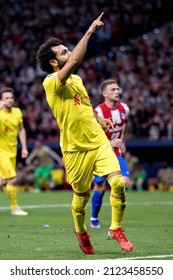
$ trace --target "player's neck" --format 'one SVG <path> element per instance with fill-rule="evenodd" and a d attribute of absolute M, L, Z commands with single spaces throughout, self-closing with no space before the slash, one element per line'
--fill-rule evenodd
<path fill-rule="evenodd" d="M 10 108 L 4 107 L 4 111 L 7 112 L 9 112 L 9 114 L 12 110 L 11 106 Z"/>
<path fill-rule="evenodd" d="M 112 109 L 115 108 L 116 108 L 117 104 L 117 102 L 113 101 L 105 100 L 105 103 L 107 107 Z"/>

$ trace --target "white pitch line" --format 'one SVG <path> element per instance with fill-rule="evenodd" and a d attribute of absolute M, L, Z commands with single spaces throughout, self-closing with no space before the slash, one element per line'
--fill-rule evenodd
<path fill-rule="evenodd" d="M 22 208 L 27 209 L 31 209 L 48 208 L 59 208 L 64 207 L 62 208 L 71 207 L 71 204 L 44 204 L 42 205 L 22 205 Z M 130 206 L 136 206 L 134 205 L 141 206 L 158 205 L 173 205 L 173 201 L 167 201 L 153 202 L 149 202 L 145 201 L 147 202 L 137 202 L 135 203 L 131 202 L 127 203 L 129 207 Z M 11 209 L 10 206 L 1 206 L 0 209 L 0 211 L 7 210 Z M 103 203 L 103 206 L 110 206 L 110 204 L 108 203 Z M 89 202 L 87 206 L 91 206 L 91 205 Z"/>
<path fill-rule="evenodd" d="M 155 259 L 159 259 L 173 257 L 173 254 L 169 254 L 165 255 L 158 255 L 144 256 L 138 256 L 132 257 L 128 258 L 130 257 L 124 258 L 116 258 L 116 260 L 131 260 L 146 259 L 150 259 L 154 258 Z M 115 260 L 113 259 L 108 259 L 111 260 Z"/>
<path fill-rule="evenodd" d="M 22 205 L 21 207 L 24 209 L 33 209 L 48 208 L 64 208 L 71 207 L 71 204 L 46 204 L 44 205 Z M 3 206 L 5 207 L 0 207 L 0 210 L 8 210 L 12 208 L 8 206 Z"/>

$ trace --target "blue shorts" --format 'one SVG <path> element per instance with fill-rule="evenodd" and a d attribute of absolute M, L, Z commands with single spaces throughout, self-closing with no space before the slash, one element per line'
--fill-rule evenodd
<path fill-rule="evenodd" d="M 118 156 L 117 157 L 120 165 L 121 171 L 122 176 L 126 177 L 130 177 L 130 173 L 126 162 L 123 156 L 120 155 Z M 102 182 L 106 180 L 104 177 L 96 176 L 94 176 L 93 181 L 94 184 Z"/>

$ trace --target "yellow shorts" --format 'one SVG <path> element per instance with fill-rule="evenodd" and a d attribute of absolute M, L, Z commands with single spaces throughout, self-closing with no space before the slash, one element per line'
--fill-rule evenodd
<path fill-rule="evenodd" d="M 15 169 L 16 165 L 16 157 L 13 157 L 11 158 L 6 155 L 2 154 L 0 154 L 0 178 L 6 179 L 10 179 L 16 177 L 16 173 Z"/>
<path fill-rule="evenodd" d="M 90 189 L 93 177 L 93 174 L 99 176 L 103 176 L 120 170 L 120 166 L 117 158 L 110 144 L 106 143 L 107 144 L 102 145 L 96 149 L 83 152 L 65 152 L 63 155 L 64 160 L 68 183 L 71 184 L 72 188 L 76 192 L 82 193 L 87 191 Z"/>

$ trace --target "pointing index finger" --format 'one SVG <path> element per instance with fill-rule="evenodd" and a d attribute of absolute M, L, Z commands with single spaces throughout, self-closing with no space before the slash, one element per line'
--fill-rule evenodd
<path fill-rule="evenodd" d="M 101 20 L 102 17 L 104 13 L 103 11 L 98 18 L 97 19 L 97 20 Z"/>

